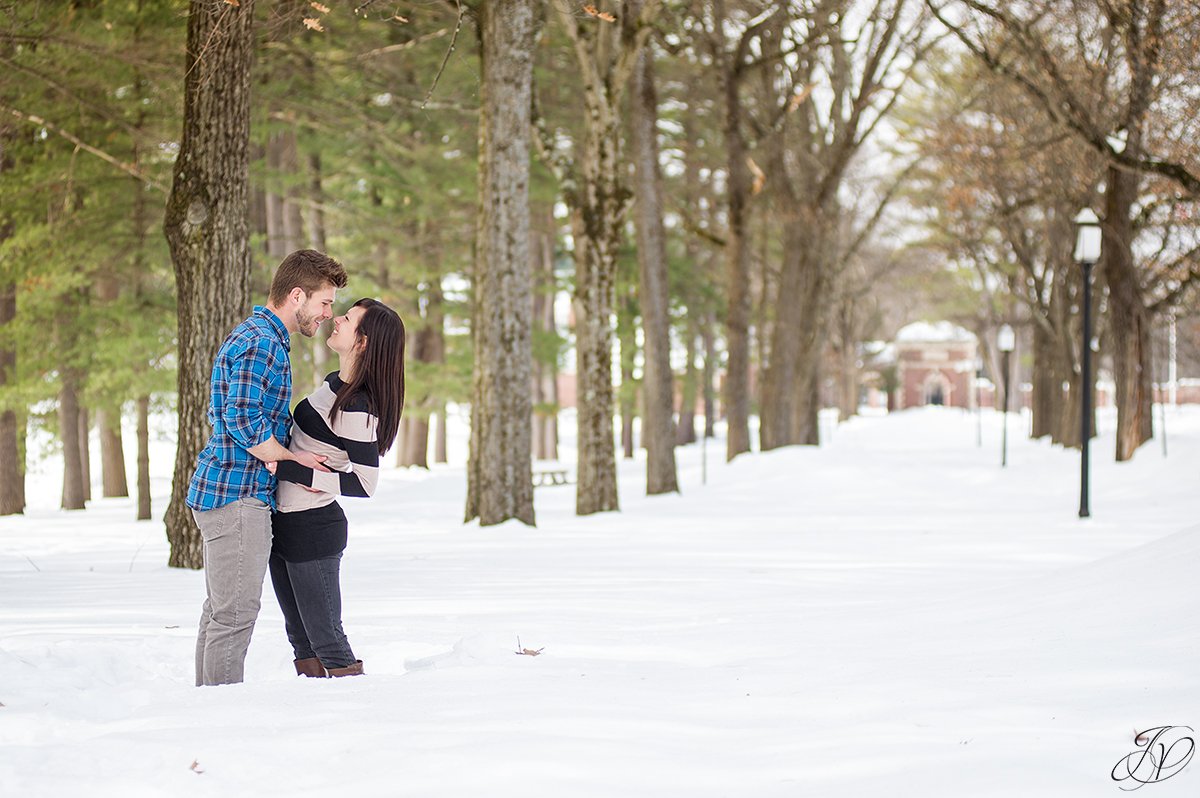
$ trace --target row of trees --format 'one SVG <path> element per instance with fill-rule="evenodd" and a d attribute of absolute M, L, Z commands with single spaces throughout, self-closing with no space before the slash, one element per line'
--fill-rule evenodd
<path fill-rule="evenodd" d="M 583 5 L 560 0 L 486 0 L 437 4 L 200 0 L 79 1 L 5 7 L 0 53 L 0 512 L 20 512 L 24 430 L 53 406 L 66 465 L 65 506 L 83 506 L 85 430 L 98 423 L 105 463 L 120 464 L 120 411 L 135 406 L 141 430 L 157 396 L 177 401 L 179 446 L 167 523 L 174 565 L 199 565 L 198 539 L 181 502 L 195 455 L 205 439 L 208 365 L 225 332 L 243 316 L 283 254 L 305 245 L 329 251 L 351 267 L 353 293 L 375 293 L 399 308 L 410 329 L 410 398 L 398 462 L 425 466 L 431 429 L 448 401 L 470 401 L 472 417 L 466 517 L 493 524 L 513 517 L 533 524 L 531 458 L 554 456 L 557 368 L 573 342 L 578 388 L 577 512 L 617 510 L 615 414 L 621 415 L 626 455 L 632 453 L 632 416 L 641 414 L 649 494 L 678 491 L 673 447 L 695 440 L 698 405 L 711 434 L 718 370 L 729 459 L 751 450 L 751 416 L 758 414 L 759 449 L 820 442 L 816 417 L 830 390 L 845 417 L 857 408 L 864 343 L 915 307 L 935 308 L 974 328 L 983 339 L 1004 320 L 1026 325 L 1033 343 L 1035 433 L 1078 446 L 1078 305 L 1082 286 L 1071 256 L 1074 212 L 1091 204 L 1106 218 L 1101 340 L 1118 383 L 1119 460 L 1149 437 L 1149 325 L 1187 300 L 1197 272 L 1195 227 L 1197 15 L 1183 3 L 1050 0 L 1020 6 L 971 0 L 704 0 Z M 325 370 L 321 341 L 294 351 L 297 393 Z M 53 347 L 15 334 L 34 319 L 53 319 Z M 554 296 L 571 291 L 573 330 L 555 329 Z"/>
<path fill-rule="evenodd" d="M 1075 234 L 1071 221 L 1081 207 L 1095 208 L 1103 222 L 1103 254 L 1094 291 L 1102 310 L 1099 337 L 1115 382 L 1118 419 L 1116 458 L 1125 461 L 1152 436 L 1153 329 L 1188 303 L 1200 271 L 1200 240 L 1195 219 L 1200 158 L 1196 140 L 1200 99 L 1194 89 L 1200 76 L 1199 8 L 1193 3 L 1135 0 L 1031 3 L 1017 8 L 1004 3 L 928 1 L 928 6 L 966 53 L 945 63 L 940 97 L 930 98 L 941 108 L 956 109 L 938 129 L 919 135 L 934 171 L 921 185 L 935 217 L 940 246 L 974 271 L 993 301 L 979 304 L 984 314 L 1023 322 L 1032 332 L 1033 435 L 1074 446 L 1079 444 L 1079 392 L 1095 388 L 1081 385 L 1079 364 L 1081 272 L 1073 257 Z M 938 180 L 947 171 L 957 175 L 952 186 Z"/>

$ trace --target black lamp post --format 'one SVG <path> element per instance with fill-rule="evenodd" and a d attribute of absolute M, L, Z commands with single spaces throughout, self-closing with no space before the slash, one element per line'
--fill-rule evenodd
<path fill-rule="evenodd" d="M 1098 216 L 1089 208 L 1085 208 L 1073 219 L 1078 231 L 1074 257 L 1081 265 L 1083 274 L 1082 297 L 1081 399 L 1082 405 L 1081 430 L 1081 477 L 1079 518 L 1090 518 L 1089 497 L 1089 448 L 1091 433 L 1091 360 L 1092 340 L 1091 317 L 1091 271 L 1101 254 L 1102 236 Z"/>
<path fill-rule="evenodd" d="M 1003 388 L 1003 415 L 1002 452 L 1002 467 L 1006 467 L 1007 461 L 1007 417 L 1010 401 L 1010 358 L 1015 345 L 1015 334 L 1010 325 L 1004 323 L 998 332 L 997 339 L 997 347 L 1002 352 Z"/>

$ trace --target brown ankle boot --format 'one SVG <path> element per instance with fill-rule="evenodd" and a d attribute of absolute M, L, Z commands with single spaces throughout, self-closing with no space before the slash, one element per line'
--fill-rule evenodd
<path fill-rule="evenodd" d="M 345 667 L 337 668 L 330 668 L 327 672 L 329 677 L 337 677 L 357 675 L 364 675 L 362 660 L 358 660 L 353 664 Z"/>
<path fill-rule="evenodd" d="M 314 677 L 323 678 L 329 675 L 317 657 L 294 660 L 297 675 L 302 675 L 308 677 Z"/>

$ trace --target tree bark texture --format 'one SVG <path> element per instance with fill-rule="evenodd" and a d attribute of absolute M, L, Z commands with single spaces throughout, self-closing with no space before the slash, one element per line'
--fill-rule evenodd
<path fill-rule="evenodd" d="M 149 520 L 152 515 L 152 506 L 149 470 L 149 411 L 150 399 L 149 395 L 142 395 L 136 400 L 137 432 L 137 520 Z"/>
<path fill-rule="evenodd" d="M 760 426 L 760 446 L 765 450 L 796 444 L 815 445 L 819 443 L 817 417 L 819 408 L 817 379 L 824 342 L 823 304 L 828 292 L 826 241 L 822 228 L 823 213 L 796 198 L 789 183 L 776 193 L 785 209 L 784 257 L 775 305 L 775 320 L 772 331 L 769 359 L 763 378 Z"/>
<path fill-rule="evenodd" d="M 578 403 L 577 515 L 618 510 L 613 422 L 612 317 L 618 255 L 624 220 L 632 197 L 623 182 L 620 108 L 638 56 L 651 32 L 650 22 L 660 10 L 661 0 L 641 0 L 626 5 L 620 23 L 581 28 L 577 8 L 566 0 L 555 0 L 555 7 L 574 48 L 582 79 L 585 134 L 575 159 L 580 172 L 565 195 L 570 208 L 575 249 L 576 281 L 575 297 Z"/>
<path fill-rule="evenodd" d="M 102 489 L 102 496 L 107 498 L 118 497 L 125 497 L 129 495 L 121 427 L 121 417 L 119 409 L 115 411 L 102 409 L 97 411 L 97 425 L 100 437 Z"/>
<path fill-rule="evenodd" d="M 634 376 L 638 348 L 636 331 L 637 315 L 637 305 L 636 288 L 632 283 L 628 283 L 619 302 L 617 317 L 617 340 L 619 349 L 620 387 L 618 394 L 618 405 L 621 424 L 621 441 L 622 455 L 624 459 L 633 459 L 635 450 L 634 422 L 637 414 L 639 388 Z"/>
<path fill-rule="evenodd" d="M 1132 251 L 1134 233 L 1131 219 L 1140 181 L 1138 176 L 1115 168 L 1109 168 L 1106 189 L 1101 272 L 1108 287 L 1108 310 L 1117 414 L 1116 461 L 1130 460 L 1141 445 L 1152 438 L 1151 325 Z"/>
<path fill-rule="evenodd" d="M 1052 359 L 1053 346 L 1046 331 L 1040 325 L 1035 323 L 1032 330 L 1033 342 L 1032 346 L 1031 413 L 1030 437 L 1036 439 L 1049 436 L 1053 426 L 1051 422 L 1056 410 L 1053 394 L 1054 389 L 1055 369 Z M 1061 379 L 1057 385 L 1061 394 Z"/>
<path fill-rule="evenodd" d="M 251 257 L 247 231 L 250 77 L 255 42 L 253 34 L 254 0 L 243 0 L 238 6 L 194 0 L 189 4 L 183 134 L 163 223 L 176 275 L 178 328 L 178 443 L 171 497 L 165 518 L 172 567 L 202 568 L 202 541 L 185 500 L 196 459 L 211 432 L 206 418 L 210 395 L 210 375 L 215 354 L 226 334 L 244 317 L 250 302 Z"/>
<path fill-rule="evenodd" d="M 722 395 L 727 428 L 727 461 L 750 450 L 749 418 L 750 412 L 750 319 L 751 315 L 749 213 L 751 177 L 747 162 L 748 150 L 742 130 L 742 110 L 740 92 L 741 71 L 739 65 L 744 56 L 740 46 L 734 63 L 724 70 L 723 76 L 725 145 L 727 154 L 727 182 L 728 226 L 725 245 L 726 271 L 725 289 L 727 305 L 725 318 L 727 363 Z"/>
<path fill-rule="evenodd" d="M 406 316 L 410 321 L 411 360 L 439 366 L 445 362 L 444 311 L 444 299 L 439 278 L 431 280 L 425 293 L 424 312 L 422 317 L 419 303 L 413 303 Z M 430 417 L 434 411 L 433 398 L 426 390 L 418 393 L 415 389 L 405 401 L 410 411 L 405 419 L 409 424 L 406 430 L 405 444 L 399 465 L 407 467 L 414 466 L 428 469 L 428 456 L 430 425 Z"/>
<path fill-rule="evenodd" d="M 91 480 L 90 415 L 89 409 L 80 402 L 78 417 L 80 456 L 83 498 L 85 502 L 92 500 L 91 485 Z M 77 372 L 78 376 L 77 391 L 77 399 L 81 394 L 83 382 L 83 372 Z"/>
<path fill-rule="evenodd" d="M 415 416 L 403 420 L 408 425 L 404 438 L 404 456 L 402 466 L 407 467 L 416 467 L 428 469 L 428 453 L 430 426 L 429 418 Z"/>
<path fill-rule="evenodd" d="M 22 514 L 25 506 L 25 472 L 23 452 L 24 434 L 24 424 L 15 407 L 0 405 L 0 515 Z M 11 278 L 0 276 L 0 393 L 6 386 L 16 382 L 17 355 L 15 345 L 1 343 L 9 340 L 9 330 L 16 317 L 16 284 Z M 0 174 L 5 170 L 4 136 L 0 133 Z M 0 218 L 0 240 L 10 234 L 11 228 Z"/>
<path fill-rule="evenodd" d="M 699 375 L 695 362 L 697 354 L 697 341 L 699 334 L 695 320 L 691 316 L 693 310 L 689 308 L 685 346 L 687 361 L 681 383 L 681 395 L 676 432 L 676 445 L 686 445 L 697 441 L 695 426 L 695 410 L 697 402 L 697 389 L 699 382 Z"/>
<path fill-rule="evenodd" d="M 435 462 L 444 464 L 448 462 L 447 448 L 447 426 L 446 407 L 444 403 L 438 410 L 436 414 L 437 421 L 435 439 Z"/>
<path fill-rule="evenodd" d="M 705 422 L 704 437 L 709 438 L 715 437 L 715 427 L 717 408 L 716 389 L 714 383 L 717 358 L 715 335 L 714 331 L 716 322 L 715 314 L 710 314 L 701 335 L 703 344 L 704 356 L 702 376 L 703 403 Z"/>
<path fill-rule="evenodd" d="M 628 190 L 620 184 L 619 125 L 610 108 L 595 99 L 588 99 L 589 120 L 583 151 L 584 181 L 572 206 L 572 223 L 575 248 L 576 283 L 575 297 L 578 397 L 578 452 L 576 514 L 582 515 L 619 509 L 617 490 L 613 419 L 614 396 L 612 366 L 614 293 L 622 220 L 628 205 Z M 590 98 L 595 94 L 589 89 L 584 93 Z"/>
<path fill-rule="evenodd" d="M 534 457 L 540 460 L 558 460 L 557 416 L 559 411 L 557 385 L 557 351 L 553 359 L 535 357 L 532 386 L 534 407 L 533 426 L 533 441 Z M 550 227 L 537 235 L 538 249 L 533 264 L 537 274 L 534 298 L 533 319 L 538 333 L 549 338 L 557 338 L 554 311 L 554 306 L 557 290 L 554 268 L 554 221 L 552 212 L 547 214 Z"/>
<path fill-rule="evenodd" d="M 654 495 L 679 491 L 674 450 L 675 445 L 673 376 L 670 364 L 669 286 L 665 237 L 662 214 L 662 187 L 657 136 L 657 95 L 652 47 L 644 47 L 634 72 L 631 108 L 631 153 L 635 168 L 636 221 L 639 268 L 640 305 L 644 335 L 643 352 L 644 369 L 642 385 L 642 439 L 647 451 L 647 495 Z"/>
<path fill-rule="evenodd" d="M 99 433 L 102 497 L 128 497 L 128 485 L 121 432 L 121 416 L 122 396 L 103 397 L 103 403 L 96 408 L 96 423 Z M 112 307 L 120 299 L 121 281 L 115 273 L 106 269 L 95 279 L 95 298 L 102 307 Z M 144 222 L 139 216 L 137 202 L 139 197 L 135 196 L 134 225 Z M 141 239 L 141 227 L 135 230 L 135 246 L 140 247 L 144 243 Z M 133 160 L 137 160 L 136 148 Z"/>
<path fill-rule="evenodd" d="M 68 367 L 63 370 L 58 409 L 60 438 L 63 447 L 64 465 L 63 488 L 60 507 L 65 510 L 80 510 L 85 508 L 84 479 L 80 436 L 79 373 L 74 367 Z"/>
<path fill-rule="evenodd" d="M 529 202 L 532 68 L 537 16 L 533 0 L 486 0 L 481 8 L 479 25 L 482 48 L 482 75 L 479 138 L 479 207 L 475 258 L 473 322 L 474 366 L 466 520 L 479 519 L 482 525 L 496 524 L 514 518 L 534 525 L 531 451 L 532 291 Z"/>

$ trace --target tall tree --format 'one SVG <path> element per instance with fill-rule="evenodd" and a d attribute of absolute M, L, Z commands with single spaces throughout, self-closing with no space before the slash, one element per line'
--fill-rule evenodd
<path fill-rule="evenodd" d="M 532 68 L 537 19 L 533 0 L 485 0 L 480 9 L 479 26 L 482 54 L 477 241 L 473 286 L 474 300 L 472 332 L 475 354 L 466 520 L 478 518 L 483 525 L 495 524 L 514 518 L 534 525 L 531 453 L 532 301 L 532 270 L 530 258 L 529 163 Z"/>
<path fill-rule="evenodd" d="M 642 437 L 647 453 L 647 495 L 679 491 L 674 451 L 675 431 L 673 420 L 674 395 L 670 356 L 669 284 L 665 233 L 663 219 L 662 183 L 657 135 L 658 109 L 653 46 L 643 48 L 634 71 L 631 101 L 631 151 L 636 174 L 635 195 L 635 216 L 638 247 L 640 303 L 644 336 L 644 353 Z"/>
<path fill-rule="evenodd" d="M 212 364 L 222 339 L 240 320 L 250 303 L 250 254 L 247 221 L 251 65 L 254 51 L 254 0 L 233 4 L 191 0 L 189 7 L 182 138 L 163 224 L 176 274 L 178 333 L 178 441 L 171 500 L 164 520 L 170 545 L 169 565 L 199 569 L 203 564 L 202 541 L 185 501 L 196 459 L 210 432 L 207 418 Z"/>
<path fill-rule="evenodd" d="M 543 460 L 558 460 L 558 437 L 557 418 L 559 410 L 557 378 L 561 344 L 555 323 L 555 301 L 558 291 L 554 261 L 556 234 L 556 224 L 551 207 L 544 212 L 536 215 L 540 222 L 534 241 L 533 263 L 535 272 L 535 291 L 533 301 L 533 323 L 534 373 L 532 385 L 534 407 L 533 430 L 534 457 Z"/>
<path fill-rule="evenodd" d="M 777 16 L 783 12 L 786 4 L 772 2 L 755 9 L 757 16 L 745 21 L 746 13 L 738 16 L 743 25 L 740 34 L 723 0 L 714 0 L 707 34 L 709 45 L 724 95 L 724 141 L 726 153 L 727 234 L 725 240 L 726 276 L 725 293 L 727 305 L 725 318 L 727 361 L 723 392 L 723 402 L 727 425 L 727 461 L 750 450 L 749 420 L 751 407 L 751 380 L 750 335 L 752 302 L 749 210 L 754 184 L 749 162 L 751 146 L 748 133 L 743 84 L 753 64 L 759 38 Z"/>
<path fill-rule="evenodd" d="M 921 55 L 919 44 L 925 25 L 908 0 L 836 0 L 819 8 L 807 8 L 787 26 L 780 28 L 772 47 L 781 53 L 796 51 L 795 59 L 779 58 L 780 84 L 786 88 L 777 104 L 777 118 L 782 120 L 787 146 L 771 146 L 771 187 L 786 223 L 783 259 L 775 303 L 769 362 L 763 379 L 761 441 L 763 450 L 791 444 L 819 443 L 820 367 L 826 348 L 828 300 L 833 286 L 832 274 L 844 253 L 839 250 L 840 223 L 843 211 L 840 193 L 852 161 L 893 106 Z M 818 83 L 828 83 L 829 92 L 813 91 Z"/>
<path fill-rule="evenodd" d="M 575 147 L 575 168 L 557 170 L 571 214 L 576 271 L 574 306 L 575 313 L 578 386 L 578 455 L 576 512 L 581 515 L 618 509 L 613 423 L 612 328 L 618 252 L 622 242 L 622 226 L 631 201 L 621 154 L 622 144 L 621 106 L 639 54 L 651 31 L 650 22 L 657 16 L 662 0 L 646 0 L 639 10 L 619 8 L 620 18 L 604 7 L 586 12 L 571 0 L 553 0 L 558 17 L 568 37 L 582 81 L 583 102 L 585 107 L 583 141 Z"/>
<path fill-rule="evenodd" d="M 19 416 L 20 408 L 15 400 L 0 401 L 0 515 L 20 514 L 25 506 L 25 485 L 23 416 Z M 16 383 L 17 349 L 15 341 L 10 339 L 10 331 L 17 318 L 17 272 L 15 263 L 6 258 L 0 258 L 0 391 Z M 0 125 L 0 178 L 13 167 L 9 144 L 17 137 L 17 132 L 12 125 Z M 0 244 L 10 238 L 15 230 L 15 222 L 4 210 L 0 209 Z"/>

